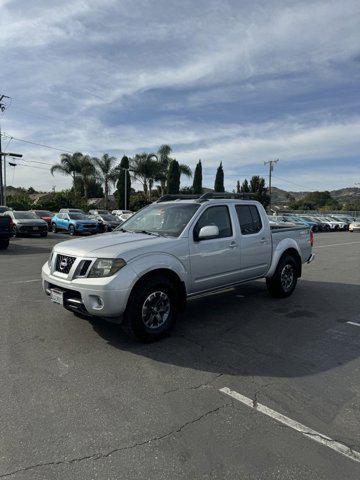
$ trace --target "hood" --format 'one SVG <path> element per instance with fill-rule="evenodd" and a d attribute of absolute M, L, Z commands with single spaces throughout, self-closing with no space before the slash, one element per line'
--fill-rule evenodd
<path fill-rule="evenodd" d="M 44 220 L 40 219 L 15 219 L 13 221 L 15 224 L 19 224 L 31 226 L 42 226 L 46 225 L 46 222 Z"/>
<path fill-rule="evenodd" d="M 147 247 L 148 245 L 159 244 L 166 242 L 171 241 L 171 238 L 165 237 L 160 237 L 139 233 L 112 232 L 93 236 L 80 238 L 59 243 L 53 249 L 62 254 L 73 256 L 115 258 L 128 251 L 137 248 Z"/>

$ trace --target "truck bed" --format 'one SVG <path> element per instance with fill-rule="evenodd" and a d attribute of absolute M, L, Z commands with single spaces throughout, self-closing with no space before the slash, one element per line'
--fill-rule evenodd
<path fill-rule="evenodd" d="M 310 241 L 310 228 L 303 226 L 288 226 L 286 224 L 282 225 L 271 226 L 271 231 L 273 250 L 274 252 L 277 246 L 283 239 L 290 238 L 294 239 L 297 243 L 300 249 L 302 260 L 304 263 L 308 260 L 310 256 L 312 251 L 312 247 Z"/>

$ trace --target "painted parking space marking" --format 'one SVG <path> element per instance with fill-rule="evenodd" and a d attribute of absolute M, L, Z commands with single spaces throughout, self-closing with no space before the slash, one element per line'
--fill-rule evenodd
<path fill-rule="evenodd" d="M 345 243 L 341 243 L 325 245 L 316 245 L 312 248 L 321 248 L 337 246 L 351 245 L 356 244 L 360 244 L 360 242 L 347 242 Z"/>
<path fill-rule="evenodd" d="M 261 413 L 270 417 L 288 427 L 299 432 L 308 438 L 329 448 L 339 453 L 356 462 L 360 462 L 360 453 L 352 449 L 346 445 L 316 431 L 294 420 L 259 403 L 255 400 L 253 400 L 235 391 L 231 390 L 227 387 L 223 387 L 219 391 L 235 399 L 245 405 Z"/>
<path fill-rule="evenodd" d="M 11 282 L 11 284 L 17 284 L 28 283 L 37 282 L 41 281 L 41 278 L 37 278 L 39 279 L 23 280 Z"/>
<path fill-rule="evenodd" d="M 347 323 L 347 324 L 355 326 L 360 327 L 360 322 L 350 321 L 349 321 L 345 323 Z"/>

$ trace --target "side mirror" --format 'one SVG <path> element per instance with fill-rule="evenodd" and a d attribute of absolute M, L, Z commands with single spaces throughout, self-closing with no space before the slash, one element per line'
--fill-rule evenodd
<path fill-rule="evenodd" d="M 219 230 L 217 226 L 213 225 L 208 225 L 210 226 L 205 226 L 201 228 L 198 235 L 198 239 L 201 240 L 209 239 L 218 237 L 219 235 Z"/>

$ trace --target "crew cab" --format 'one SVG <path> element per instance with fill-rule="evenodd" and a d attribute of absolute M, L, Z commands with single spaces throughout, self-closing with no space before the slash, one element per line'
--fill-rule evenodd
<path fill-rule="evenodd" d="M 205 194 L 201 196 L 165 196 L 135 214 L 117 229 L 110 233 L 86 239 L 72 240 L 55 245 L 50 257 L 42 269 L 43 288 L 53 301 L 76 313 L 122 322 L 127 331 L 142 341 L 153 341 L 168 333 L 174 324 L 178 312 L 183 310 L 187 299 L 233 286 L 255 279 L 265 278 L 270 294 L 275 297 L 286 297 L 292 294 L 301 275 L 303 263 L 312 261 L 313 232 L 306 226 L 292 226 L 271 230 L 266 212 L 260 203 L 231 195 Z"/>
<path fill-rule="evenodd" d="M 72 236 L 79 234 L 90 233 L 98 233 L 98 222 L 92 219 L 88 216 L 83 213 L 73 212 L 60 212 L 53 216 L 51 220 L 51 224 L 52 230 L 55 234 L 59 231 L 66 231 Z"/>

